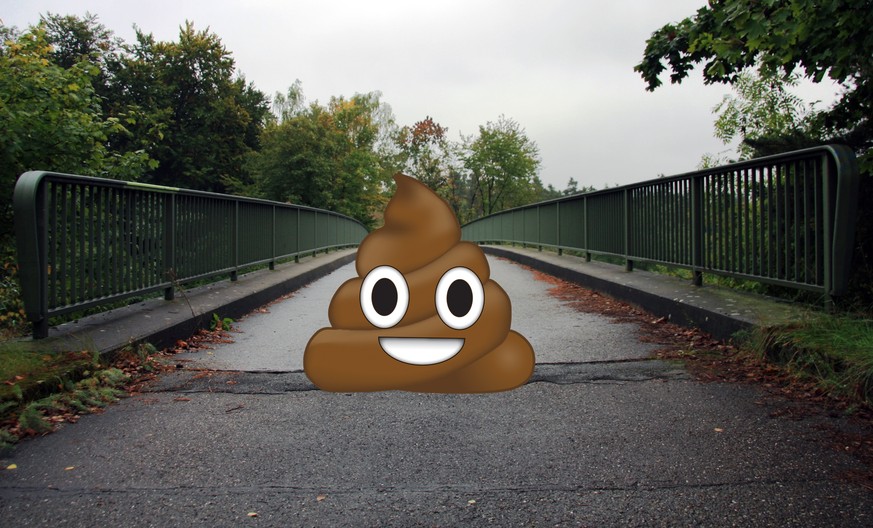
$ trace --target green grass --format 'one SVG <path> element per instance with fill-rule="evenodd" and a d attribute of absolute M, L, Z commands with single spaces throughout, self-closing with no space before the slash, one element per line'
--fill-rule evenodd
<path fill-rule="evenodd" d="M 830 394 L 862 402 L 873 407 L 873 320 L 855 315 L 832 315 L 824 313 L 810 313 L 803 322 L 767 329 L 751 342 L 756 352 L 770 360 L 786 366 L 792 373 L 807 379 L 811 379 Z"/>
<path fill-rule="evenodd" d="M 94 353 L 89 351 L 65 352 L 49 352 L 35 348 L 30 343 L 14 341 L 0 342 L 0 402 L 42 395 L 62 389 L 72 381 L 97 367 L 97 360 Z"/>
<path fill-rule="evenodd" d="M 37 349 L 32 342 L 7 341 L 0 344 L 0 451 L 11 448 L 20 437 L 45 433 L 53 430 L 57 421 L 74 421 L 76 416 L 92 412 L 113 402 L 124 394 L 120 389 L 129 379 L 127 374 L 118 368 L 108 368 L 101 364 L 97 355 L 89 351 L 56 353 Z M 141 346 L 131 350 L 131 354 L 140 359 L 144 366 L 149 353 L 155 350 L 149 346 Z"/>

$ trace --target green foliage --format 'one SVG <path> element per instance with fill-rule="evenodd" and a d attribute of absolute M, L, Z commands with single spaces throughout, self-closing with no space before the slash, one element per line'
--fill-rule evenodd
<path fill-rule="evenodd" d="M 380 100 L 379 93 L 358 94 L 349 99 L 342 97 L 333 97 L 326 107 L 314 103 L 303 107 L 299 85 L 295 85 L 289 98 L 297 101 L 282 108 L 277 120 L 266 127 L 261 139 L 261 150 L 250 158 L 249 167 L 253 174 L 259 195 L 269 199 L 330 209 L 350 216 L 368 225 L 372 225 L 374 216 L 384 207 L 384 193 L 392 167 L 390 160 L 379 151 L 380 141 L 394 125 L 393 118 Z"/>
<path fill-rule="evenodd" d="M 751 343 L 758 353 L 775 362 L 786 365 L 796 375 L 813 380 L 829 393 L 861 401 L 873 406 L 873 321 L 865 318 L 850 316 L 837 316 L 818 313 L 811 314 L 800 324 L 763 330 Z"/>
<path fill-rule="evenodd" d="M 501 210 L 536 201 L 542 188 L 542 184 L 537 175 L 540 164 L 538 145 L 528 138 L 523 128 L 514 120 L 501 116 L 497 122 L 490 122 L 480 127 L 478 136 L 470 142 L 464 161 L 465 168 L 470 172 L 470 184 L 472 192 L 471 206 L 478 215 L 487 215 Z"/>
<path fill-rule="evenodd" d="M 651 91 L 662 85 L 661 74 L 669 69 L 671 82 L 680 83 L 696 65 L 703 64 L 703 77 L 706 83 L 729 83 L 739 90 L 739 96 L 723 103 L 716 132 L 726 138 L 742 135 L 744 140 L 741 155 L 765 155 L 806 146 L 818 142 L 845 143 L 857 152 L 862 174 L 850 289 L 844 306 L 864 310 L 873 309 L 873 223 L 868 212 L 873 205 L 873 120 L 873 31 L 873 3 L 869 0 L 837 0 L 823 3 L 810 0 L 767 1 L 723 0 L 701 8 L 694 15 L 674 24 L 667 24 L 653 33 L 647 42 L 642 61 L 635 68 Z M 842 86 L 842 92 L 834 105 L 826 109 L 805 108 L 785 90 L 799 74 L 818 83 L 827 76 Z M 758 68 L 758 77 L 747 74 L 753 68 Z"/>
<path fill-rule="evenodd" d="M 0 193 L 4 198 L 0 203 L 0 237 L 11 235 L 11 196 L 17 176 L 26 171 L 37 169 L 111 176 L 118 172 L 139 175 L 149 160 L 141 153 L 110 153 L 105 145 L 111 137 L 126 133 L 124 126 L 117 120 L 103 118 L 99 99 L 92 83 L 101 70 L 90 61 L 83 60 L 64 67 L 53 62 L 53 50 L 43 26 L 37 26 L 20 35 L 4 28 L 7 38 L 0 48 L 0 129 L 4 130 L 0 138 Z"/>
<path fill-rule="evenodd" d="M 669 67 L 671 83 L 680 83 L 697 64 L 703 63 L 703 77 L 706 83 L 736 83 L 741 72 L 756 66 L 767 76 L 780 72 L 789 75 L 798 70 L 815 82 L 820 82 L 827 76 L 843 86 L 844 90 L 839 101 L 823 115 L 823 123 L 832 136 L 863 152 L 873 144 L 873 131 L 869 118 L 873 111 L 873 43 L 873 4 L 868 0 L 837 0 L 823 3 L 811 0 L 767 1 L 743 0 L 723 0 L 700 8 L 695 15 L 674 24 L 668 24 L 653 33 L 647 41 L 643 59 L 635 68 L 652 91 L 661 85 L 660 75 Z"/>
<path fill-rule="evenodd" d="M 159 42 L 152 35 L 137 31 L 137 43 L 128 47 L 110 66 L 109 99 L 108 112 L 119 120 L 131 120 L 132 134 L 121 146 L 144 149 L 157 163 L 145 181 L 158 184 L 221 192 L 225 190 L 225 179 L 245 180 L 244 162 L 249 153 L 258 147 L 260 133 L 268 114 L 267 98 L 242 78 L 236 77 L 233 58 L 217 36 L 207 31 L 197 31 L 189 21 L 181 28 L 177 42 Z"/>
<path fill-rule="evenodd" d="M 742 160 L 818 145 L 823 141 L 821 123 L 813 104 L 809 105 L 788 90 L 797 85 L 799 77 L 796 73 L 789 76 L 745 71 L 738 75 L 733 85 L 736 95 L 727 95 L 713 110 L 718 116 L 715 122 L 715 136 L 726 144 L 739 137 L 742 141 L 737 149 Z"/>
<path fill-rule="evenodd" d="M 402 127 L 397 133 L 394 139 L 398 147 L 400 156 L 404 161 L 403 172 L 418 179 L 447 201 L 459 218 L 466 219 L 469 207 L 465 199 L 468 194 L 466 180 L 463 175 L 459 157 L 459 146 L 449 140 L 447 134 L 448 130 L 429 116 L 411 126 Z"/>
<path fill-rule="evenodd" d="M 18 279 L 18 266 L 10 239 L 0 237 L 0 337 L 19 335 L 27 331 L 29 326 L 27 322 L 23 304 L 20 295 L 20 285 Z"/>
<path fill-rule="evenodd" d="M 228 317 L 222 318 L 216 313 L 213 314 L 212 320 L 210 324 L 210 331 L 223 330 L 230 330 L 234 322 L 233 319 Z"/>
<path fill-rule="evenodd" d="M 37 434 L 45 433 L 52 430 L 52 426 L 44 417 L 42 411 L 45 407 L 43 401 L 29 403 L 20 413 L 18 419 L 19 428 L 23 431 L 31 431 Z"/>

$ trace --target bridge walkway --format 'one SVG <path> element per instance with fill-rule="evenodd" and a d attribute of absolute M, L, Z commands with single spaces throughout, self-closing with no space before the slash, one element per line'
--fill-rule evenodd
<path fill-rule="evenodd" d="M 309 383 L 291 352 L 326 322 L 324 302 L 353 271 L 335 255 L 336 269 L 283 301 L 242 320 L 236 343 L 186 357 L 187 369 L 165 376 L 150 390 L 48 436 L 24 443 L 2 463 L 19 466 L 0 475 L 0 516 L 11 525 L 238 526 L 247 524 L 269 526 L 691 526 L 870 526 L 873 494 L 850 478 L 867 469 L 835 440 L 838 434 L 857 434 L 856 426 L 841 417 L 810 415 L 796 421 L 782 416 L 798 416 L 794 404 L 749 385 L 698 382 L 680 364 L 648 359 L 653 346 L 640 341 L 638 327 L 579 312 L 548 293 L 548 284 L 533 277 L 531 271 L 501 259 L 490 258 L 495 279 L 505 288 L 513 304 L 513 328 L 527 336 L 539 356 L 532 381 L 514 391 L 482 395 L 441 395 L 392 392 L 350 394 L 321 392 Z M 234 363 L 243 351 L 265 354 L 252 365 Z M 307 324 L 294 318 L 313 317 Z"/>

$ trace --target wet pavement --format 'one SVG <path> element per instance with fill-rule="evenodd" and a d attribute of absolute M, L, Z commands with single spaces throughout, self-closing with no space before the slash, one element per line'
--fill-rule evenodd
<path fill-rule="evenodd" d="M 514 391 L 480 395 L 423 394 L 402 392 L 330 393 L 317 390 L 300 370 L 302 351 L 311 334 L 327 324 L 327 303 L 338 285 L 355 273 L 348 265 L 299 290 L 288 299 L 240 320 L 236 343 L 185 356 L 187 370 L 164 376 L 150 390 L 48 436 L 23 442 L 0 466 L 17 465 L 16 470 L 0 471 L 0 517 L 4 526 L 851 526 L 873 525 L 873 493 L 850 477 L 867 469 L 835 442 L 835 431 L 853 431 L 854 424 L 840 417 L 814 415 L 792 420 L 783 416 L 791 404 L 748 384 L 700 383 L 679 364 L 648 359 L 652 345 L 640 342 L 636 325 L 576 311 L 547 293 L 549 284 L 533 279 L 530 271 L 506 261 L 490 258 L 493 277 L 509 294 L 513 308 L 512 328 L 529 339 L 538 357 L 532 380 Z"/>

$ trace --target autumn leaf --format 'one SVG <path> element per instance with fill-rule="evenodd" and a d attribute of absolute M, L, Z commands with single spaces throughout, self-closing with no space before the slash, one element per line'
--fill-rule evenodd
<path fill-rule="evenodd" d="M 11 464 L 6 467 L 6 470 L 13 470 L 17 469 L 17 465 L 15 464 Z"/>
<path fill-rule="evenodd" d="M 247 513 L 247 516 L 251 518 L 255 518 L 259 516 L 260 515 L 256 512 L 251 512 Z"/>
<path fill-rule="evenodd" d="M 181 402 L 186 402 L 191 401 L 191 399 L 186 397 L 178 397 L 174 398 L 174 401 Z"/>
<path fill-rule="evenodd" d="M 321 502 L 325 500 L 326 499 L 326 495 L 321 494 L 323 495 L 318 495 L 316 498 L 317 502 Z"/>

